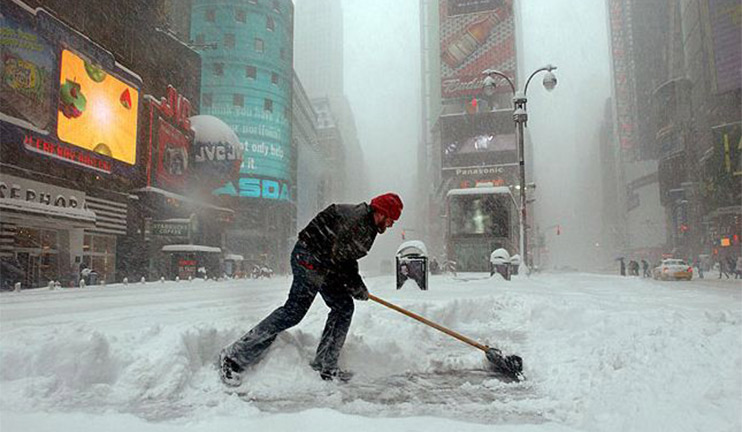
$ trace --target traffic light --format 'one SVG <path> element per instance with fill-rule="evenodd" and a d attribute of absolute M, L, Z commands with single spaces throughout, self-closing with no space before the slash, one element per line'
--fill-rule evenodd
<path fill-rule="evenodd" d="M 471 101 L 466 105 L 466 110 L 468 114 L 476 114 L 478 111 L 478 101 L 476 97 L 472 97 Z"/>
<path fill-rule="evenodd" d="M 401 232 L 401 236 L 402 240 L 405 240 L 406 239 L 405 232 L 403 229 Z"/>

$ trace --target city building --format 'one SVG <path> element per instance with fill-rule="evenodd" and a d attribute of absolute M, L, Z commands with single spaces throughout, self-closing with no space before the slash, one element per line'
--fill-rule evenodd
<path fill-rule="evenodd" d="M 742 225 L 740 151 L 740 95 L 742 83 L 742 42 L 739 38 L 738 6 L 734 1 L 656 0 L 651 2 L 630 0 L 608 0 L 613 60 L 615 135 L 617 175 L 626 223 L 622 228 L 624 252 L 654 260 L 667 256 L 703 261 L 735 258 L 740 255 L 739 235 Z"/>
<path fill-rule="evenodd" d="M 336 168 L 331 174 L 336 177 L 331 181 L 336 185 L 329 196 L 330 201 L 348 201 L 355 202 L 367 199 L 368 192 L 366 171 L 363 154 L 357 134 L 354 114 L 344 92 L 343 13 L 340 0 L 315 0 L 298 2 L 296 7 L 294 65 L 297 74 L 310 100 L 320 100 L 319 109 L 324 113 L 331 112 L 332 121 L 337 130 L 327 129 L 323 135 L 331 141 L 330 146 L 338 145 L 343 157 L 336 157 Z"/>
<path fill-rule="evenodd" d="M 3 194 L 2 249 L 3 264 L 13 268 L 23 287 L 36 287 L 56 280 L 65 286 L 77 285 L 83 273 L 89 283 L 178 276 L 177 263 L 172 265 L 175 245 L 182 249 L 208 249 L 213 255 L 205 267 L 195 257 L 192 268 L 209 267 L 210 275 L 222 275 L 223 232 L 231 218 L 232 211 L 214 206 L 210 194 L 193 194 L 190 185 L 200 166 L 196 154 L 202 145 L 191 127 L 190 119 L 199 112 L 201 59 L 197 52 L 176 38 L 168 29 L 162 1 L 115 1 L 90 4 L 66 0 L 30 0 L 28 5 L 18 2 L 3 2 L 2 31 L 15 38 L 36 40 L 34 44 L 18 43 L 3 46 L 4 70 L 14 72 L 14 80 L 5 80 L 0 105 L 2 132 L 1 181 L 8 186 L 8 194 Z M 180 237 L 172 234 L 186 226 L 199 229 Z"/>
<path fill-rule="evenodd" d="M 654 143 L 651 119 L 651 99 L 653 90 L 663 79 L 664 66 L 661 55 L 657 55 L 669 33 L 668 21 L 664 16 L 663 0 L 644 1 L 626 0 L 608 0 L 607 5 L 612 58 L 614 134 L 616 168 L 604 167 L 604 169 L 615 169 L 621 190 L 618 197 L 624 222 L 623 226 L 617 228 L 621 236 L 618 248 L 618 253 L 655 262 L 667 251 L 667 219 L 665 210 L 662 206 L 659 177 L 659 152 Z"/>
<path fill-rule="evenodd" d="M 462 262 L 474 262 L 470 255 L 475 255 L 486 265 L 486 259 L 496 246 L 494 241 L 482 241 L 460 242 L 457 250 L 452 250 L 445 234 L 450 223 L 446 201 L 449 190 L 472 188 L 481 185 L 513 187 L 518 184 L 517 153 L 514 127 L 511 89 L 504 80 L 493 96 L 485 96 L 483 89 L 483 70 L 498 69 L 518 84 L 518 74 L 516 50 L 515 11 L 512 2 L 489 1 L 472 3 L 441 0 L 420 0 L 421 46 L 421 97 L 422 101 L 421 124 L 421 154 L 425 154 L 424 175 L 419 177 L 421 193 L 428 198 L 425 208 L 426 220 L 423 237 L 433 255 L 445 255 L 448 260 Z M 532 170 L 528 169 L 527 174 L 530 180 Z"/>
<path fill-rule="evenodd" d="M 292 95 L 293 101 L 292 132 L 292 141 L 296 151 L 297 186 L 295 188 L 295 195 L 297 211 L 297 228 L 302 229 L 318 213 L 330 204 L 329 199 L 330 195 L 329 190 L 332 179 L 331 172 L 333 168 L 331 164 L 331 156 L 321 141 L 318 132 L 318 117 L 298 78 L 295 73 L 294 78 Z"/>
<path fill-rule="evenodd" d="M 742 204 L 742 122 L 740 118 L 742 97 L 742 44 L 738 2 L 731 0 L 719 1 L 673 0 L 664 2 L 669 31 L 663 47 L 663 80 L 657 82 L 652 94 L 653 124 L 656 145 L 659 150 L 659 176 L 662 201 L 668 215 L 668 241 L 678 256 L 705 262 L 734 260 L 742 254 Z"/>
<path fill-rule="evenodd" d="M 219 197 L 220 205 L 235 210 L 235 222 L 226 235 L 226 247 L 230 253 L 242 255 L 252 265 L 265 265 L 281 272 L 288 270 L 288 256 L 296 230 L 296 203 L 293 189 L 296 184 L 295 149 L 291 140 L 292 135 L 293 37 L 294 6 L 290 0 L 257 1 L 253 0 L 232 0 L 216 3 L 204 0 L 194 0 L 190 5 L 190 41 L 199 49 L 202 59 L 201 88 L 201 113 L 215 116 L 229 125 L 237 135 L 244 149 L 238 180 L 227 182 L 212 192 Z"/>

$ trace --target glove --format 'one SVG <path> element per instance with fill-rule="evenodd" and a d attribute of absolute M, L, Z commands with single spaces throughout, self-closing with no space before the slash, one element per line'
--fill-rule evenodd
<path fill-rule="evenodd" d="M 349 293 L 355 300 L 366 301 L 369 299 L 369 293 L 367 289 L 363 283 L 359 284 L 361 285 L 356 285 L 348 288 Z"/>

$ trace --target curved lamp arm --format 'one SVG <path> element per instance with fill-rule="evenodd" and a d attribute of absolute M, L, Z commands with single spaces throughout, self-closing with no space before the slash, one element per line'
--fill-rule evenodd
<path fill-rule="evenodd" d="M 530 82 L 533 77 L 538 73 L 544 71 L 546 71 L 550 72 L 557 69 L 557 67 L 550 64 L 547 64 L 547 65 L 538 69 L 532 73 L 526 82 L 523 92 L 524 97 L 527 93 L 527 90 Z"/>
<path fill-rule="evenodd" d="M 482 74 L 487 75 L 497 75 L 505 79 L 508 83 L 510 87 L 513 94 L 515 95 L 516 92 L 515 87 L 511 79 L 506 75 L 504 73 L 494 69 L 488 69 L 484 71 L 483 70 Z"/>

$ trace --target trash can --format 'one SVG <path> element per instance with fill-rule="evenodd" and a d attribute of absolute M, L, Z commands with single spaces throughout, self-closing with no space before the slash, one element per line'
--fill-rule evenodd
<path fill-rule="evenodd" d="M 521 259 L 520 255 L 516 254 L 510 258 L 510 271 L 511 275 L 518 275 L 519 267 L 521 263 Z"/>
<path fill-rule="evenodd" d="M 87 284 L 92 286 L 93 285 L 97 285 L 98 281 L 98 273 L 94 271 L 92 271 L 88 274 L 87 279 Z"/>
<path fill-rule="evenodd" d="M 409 241 L 401 244 L 397 250 L 396 255 L 396 283 L 397 289 L 401 288 L 407 279 L 413 279 L 421 290 L 427 290 L 428 286 L 428 257 L 426 248 L 423 242 L 419 241 Z"/>
<path fill-rule="evenodd" d="M 506 280 L 510 280 L 511 273 L 510 270 L 511 265 L 510 262 L 510 256 L 508 252 L 504 249 L 500 248 L 493 251 L 490 257 L 490 276 L 494 275 L 495 273 L 499 273 Z"/>

